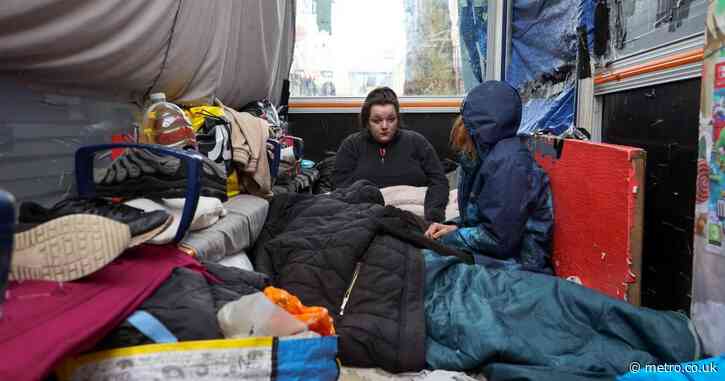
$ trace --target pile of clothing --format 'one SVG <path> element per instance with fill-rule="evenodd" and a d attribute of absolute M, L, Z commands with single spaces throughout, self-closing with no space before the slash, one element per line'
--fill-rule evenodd
<path fill-rule="evenodd" d="M 93 186 L 91 192 L 65 198 L 48 207 L 28 200 L 19 205 L 17 219 L 13 216 L 2 222 L 10 234 L 2 234 L 11 245 L 4 252 L 2 285 L 4 300 L 0 322 L 0 345 L 12 347 L 29 339 L 37 343 L 34 349 L 0 367 L 0 378 L 17 379 L 21 377 L 42 378 L 63 360 L 82 352 L 152 342 L 153 338 L 145 332 L 128 328 L 136 314 L 142 312 L 157 319 L 180 340 L 201 340 L 222 338 L 216 320 L 208 322 L 221 306 L 253 292 L 260 293 L 269 284 L 259 273 L 253 273 L 245 251 L 252 246 L 266 219 L 268 201 L 261 196 L 271 197 L 271 180 L 265 142 L 269 127 L 263 119 L 219 106 L 201 106 L 190 111 L 195 126 L 193 144 L 183 144 L 186 149 L 202 153 L 199 179 L 189 179 L 186 155 L 165 154 L 164 149 L 147 149 L 142 145 L 95 156 L 92 179 L 85 179 Z M 180 227 L 188 188 L 196 181 L 199 185 L 201 197 L 185 231 Z M 46 329 L 49 324 L 64 332 L 38 340 L 31 336 Z M 37 368 L 29 377 L 25 370 L 30 367 Z M 216 299 L 204 299 L 213 290 Z M 216 263 L 225 261 L 233 267 L 224 267 Z M 184 141 L 188 140 L 189 134 L 178 134 Z M 44 359 L 39 365 L 33 364 L 40 356 Z M 186 314 L 191 311 L 197 324 Z M 197 260 L 209 261 L 202 266 Z"/>
<path fill-rule="evenodd" d="M 189 255 L 173 242 L 162 244 L 153 240 L 174 238 L 172 224 L 180 209 L 167 199 L 136 199 L 122 205 L 100 198 L 68 198 L 49 208 L 30 202 L 20 204 L 20 229 L 28 229 L 14 235 L 15 248 L 1 254 L 11 259 L 10 278 L 0 317 L 0 347 L 15 355 L 0 366 L 0 379 L 42 379 L 56 368 L 63 379 L 110 377 L 123 369 L 108 369 L 95 359 L 93 368 L 77 365 L 85 362 L 83 353 L 88 353 L 91 359 L 107 358 L 109 349 L 133 349 L 140 345 L 207 340 L 200 348 L 217 357 L 212 349 L 220 345 L 228 336 L 223 324 L 232 325 L 239 332 L 241 326 L 259 324 L 258 318 L 272 314 L 276 321 L 285 316 L 296 322 L 296 330 L 289 332 L 274 324 L 254 332 L 254 336 L 296 334 L 293 340 L 252 350 L 249 369 L 236 369 L 242 379 L 261 366 L 270 367 L 268 372 L 287 373 L 298 377 L 308 369 L 297 362 L 324 367 L 317 379 L 328 380 L 338 377 L 335 362 L 336 341 L 320 340 L 316 330 L 321 321 L 327 321 L 325 334 L 332 326 L 332 320 L 324 309 L 310 307 L 284 312 L 290 296 L 283 300 L 265 297 L 267 293 L 281 294 L 283 290 L 273 289 L 269 277 L 252 271 L 251 263 L 226 265 L 221 264 L 244 254 L 260 233 L 267 214 L 268 202 L 256 196 L 239 195 L 222 204 L 217 198 L 202 197 L 190 231 L 179 244 L 192 249 L 194 255 Z M 222 318 L 223 308 L 251 297 L 253 309 Z M 287 359 L 282 366 L 254 354 L 256 350 L 274 351 Z M 166 375 L 166 370 L 141 367 L 130 373 L 142 378 L 152 374 Z M 167 361 L 176 362 L 175 371 L 184 372 L 185 361 L 180 357 Z M 224 371 L 224 365 L 210 364 L 209 375 Z M 305 351 L 307 347 L 319 357 L 313 361 Z M 239 351 L 249 346 L 242 342 L 234 350 Z M 20 345 L 26 348 L 22 351 L 12 350 Z M 186 347 L 180 345 L 178 352 L 183 353 Z M 243 331 L 241 337 L 249 336 L 250 332 Z"/>

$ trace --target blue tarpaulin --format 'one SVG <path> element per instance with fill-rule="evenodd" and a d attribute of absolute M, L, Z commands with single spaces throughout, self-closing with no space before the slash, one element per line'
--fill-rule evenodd
<path fill-rule="evenodd" d="M 506 80 L 520 91 L 524 102 L 524 107 L 520 132 L 529 134 L 541 130 L 560 134 L 574 123 L 576 89 L 577 27 L 582 26 L 586 28 L 588 45 L 591 50 L 593 38 L 593 13 L 595 4 L 595 0 L 514 0 L 513 7 L 511 33 L 511 57 L 507 67 Z"/>
<path fill-rule="evenodd" d="M 481 83 L 485 75 L 486 54 L 487 50 L 488 6 L 488 2 L 481 0 L 459 0 L 459 26 L 461 39 L 465 48 L 465 56 L 473 74 L 473 83 L 467 82 L 465 88 L 469 90 L 477 84 Z"/>
<path fill-rule="evenodd" d="M 551 97 L 539 98 L 530 98 L 524 103 L 522 114 L 522 122 L 518 132 L 528 134 L 538 131 L 551 131 L 557 134 L 564 132 L 573 123 L 574 113 L 574 106 L 575 90 L 573 84 L 559 93 Z"/>

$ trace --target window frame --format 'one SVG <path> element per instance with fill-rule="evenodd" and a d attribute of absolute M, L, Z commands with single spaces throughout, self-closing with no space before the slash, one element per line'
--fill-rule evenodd
<path fill-rule="evenodd" d="M 488 25 L 487 46 L 494 48 L 488 49 L 487 54 L 486 80 L 500 80 L 504 78 L 506 66 L 509 61 L 510 54 L 511 28 L 512 0 L 488 0 Z M 289 100 L 289 113 L 350 113 L 358 114 L 365 97 L 349 97 L 337 96 L 333 97 L 319 96 L 307 96 L 301 97 L 291 96 Z M 456 96 L 400 96 L 401 112 L 410 113 L 458 113 L 463 95 Z"/>
<path fill-rule="evenodd" d="M 631 90 L 647 86 L 653 86 L 665 83 L 701 77 L 704 59 L 703 40 L 705 36 L 705 26 L 702 31 L 686 37 L 673 40 L 654 47 L 625 56 L 611 62 L 608 66 L 597 69 L 592 81 L 591 90 L 581 92 L 583 101 L 591 104 L 589 110 L 579 107 L 577 125 L 586 127 L 591 119 L 591 128 L 592 142 L 602 142 L 603 105 L 604 95 Z"/>

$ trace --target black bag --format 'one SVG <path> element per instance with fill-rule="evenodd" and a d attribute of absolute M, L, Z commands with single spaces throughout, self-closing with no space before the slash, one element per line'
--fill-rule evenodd
<path fill-rule="evenodd" d="M 197 132 L 196 137 L 199 152 L 204 155 L 224 169 L 228 175 L 231 169 L 232 161 L 231 134 L 231 124 L 226 118 L 213 115 L 209 113 L 204 113 L 204 122 Z"/>

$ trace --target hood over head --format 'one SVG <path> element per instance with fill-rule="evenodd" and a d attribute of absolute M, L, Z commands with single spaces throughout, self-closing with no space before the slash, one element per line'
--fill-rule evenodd
<path fill-rule="evenodd" d="M 471 135 L 478 149 L 493 145 L 504 139 L 516 136 L 521 121 L 522 107 L 521 99 L 516 89 L 505 82 L 492 80 L 482 83 L 471 90 L 464 99 L 461 113 L 465 127 Z"/>

